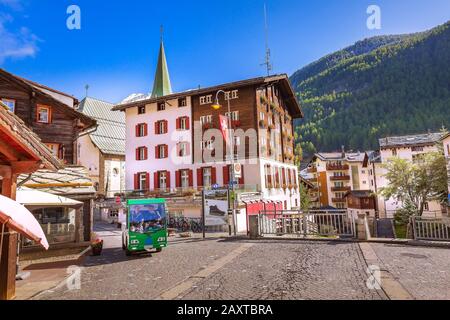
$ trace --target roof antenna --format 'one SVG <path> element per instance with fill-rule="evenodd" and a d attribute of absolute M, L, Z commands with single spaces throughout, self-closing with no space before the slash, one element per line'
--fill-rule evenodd
<path fill-rule="evenodd" d="M 160 27 L 160 38 L 161 42 L 163 42 L 164 30 L 164 28 L 162 24 Z"/>
<path fill-rule="evenodd" d="M 86 94 L 86 99 L 88 96 L 88 91 L 90 87 L 87 83 L 85 86 Z"/>
<path fill-rule="evenodd" d="M 260 65 L 262 66 L 266 66 L 267 74 L 269 77 L 272 70 L 271 57 L 271 52 L 269 46 L 268 35 L 268 31 L 267 12 L 266 3 L 264 3 L 264 9 L 265 29 L 265 52 L 266 50 L 265 56 L 265 60 L 263 64 Z"/>

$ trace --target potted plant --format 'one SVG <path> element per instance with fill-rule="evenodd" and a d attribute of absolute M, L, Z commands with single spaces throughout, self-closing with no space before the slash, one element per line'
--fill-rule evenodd
<path fill-rule="evenodd" d="M 92 252 L 93 256 L 100 256 L 102 252 L 103 246 L 103 240 L 99 238 L 95 233 L 93 236 L 93 241 L 92 239 L 91 244 Z"/>

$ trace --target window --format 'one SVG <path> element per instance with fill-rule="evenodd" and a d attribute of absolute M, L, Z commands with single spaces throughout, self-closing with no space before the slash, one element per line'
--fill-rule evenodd
<path fill-rule="evenodd" d="M 424 147 L 420 146 L 414 146 L 416 147 L 412 147 L 412 152 L 420 152 L 424 151 Z"/>
<path fill-rule="evenodd" d="M 186 107 L 187 105 L 187 98 L 185 97 L 183 98 L 179 98 L 178 101 L 178 106 L 181 107 Z"/>
<path fill-rule="evenodd" d="M 142 137 L 147 136 L 147 124 L 143 123 L 139 124 L 138 124 L 136 128 L 136 136 L 138 137 Z"/>
<path fill-rule="evenodd" d="M 201 149 L 204 150 L 212 150 L 210 151 L 214 150 L 214 141 L 212 140 L 208 140 L 210 141 L 201 141 Z"/>
<path fill-rule="evenodd" d="M 239 111 L 235 111 L 231 112 L 231 120 L 234 121 L 239 121 Z M 224 115 L 228 118 L 230 114 L 230 112 L 229 114 L 228 112 Z"/>
<path fill-rule="evenodd" d="M 189 150 L 188 148 L 189 146 L 187 142 L 180 142 L 178 145 L 178 154 L 180 157 L 184 157 L 189 155 Z"/>
<path fill-rule="evenodd" d="M 177 129 L 180 130 L 189 130 L 189 118 L 187 117 L 182 117 L 177 119 Z"/>
<path fill-rule="evenodd" d="M 146 190 L 147 188 L 147 174 L 145 173 L 139 173 L 138 176 L 138 189 L 141 190 Z"/>
<path fill-rule="evenodd" d="M 156 147 L 156 159 L 164 159 L 168 157 L 168 146 L 166 145 L 159 145 L 157 146 Z"/>
<path fill-rule="evenodd" d="M 425 211 L 429 211 L 429 204 L 430 203 L 426 202 L 425 201 L 424 206 Z"/>
<path fill-rule="evenodd" d="M 136 149 L 136 160 L 138 161 L 147 160 L 148 156 L 148 152 L 146 147 L 140 147 Z"/>
<path fill-rule="evenodd" d="M 234 91 L 229 91 L 225 93 L 225 100 L 236 99 L 238 98 L 238 90 L 232 90 Z"/>
<path fill-rule="evenodd" d="M 3 103 L 4 104 L 8 107 L 10 111 L 14 113 L 15 112 L 15 108 L 16 102 L 15 100 L 11 99 L 2 98 L 1 100 Z"/>
<path fill-rule="evenodd" d="M 146 107 L 144 106 L 139 106 L 138 109 L 138 113 L 139 115 L 147 113 L 146 112 Z"/>
<path fill-rule="evenodd" d="M 162 120 L 155 123 L 155 132 L 157 135 L 166 134 L 167 134 L 168 130 L 168 124 L 166 120 Z"/>
<path fill-rule="evenodd" d="M 113 170 L 113 176 L 116 177 L 119 175 L 119 169 L 117 168 L 113 168 L 112 172 Z"/>
<path fill-rule="evenodd" d="M 162 189 L 166 189 L 168 186 L 167 176 L 167 172 L 163 171 L 165 172 L 159 172 L 159 188 Z"/>
<path fill-rule="evenodd" d="M 51 122 L 51 108 L 48 106 L 37 105 L 37 122 L 40 123 L 47 123 L 47 124 Z"/>
<path fill-rule="evenodd" d="M 212 123 L 212 115 L 208 115 L 206 116 L 202 116 L 201 115 L 200 120 L 202 127 L 203 125 Z"/>
<path fill-rule="evenodd" d="M 212 103 L 212 95 L 207 95 L 209 96 L 204 96 L 200 97 L 200 104 L 202 105 Z"/>
<path fill-rule="evenodd" d="M 240 146 L 241 144 L 241 140 L 239 136 L 235 136 L 234 139 L 234 146 Z"/>
<path fill-rule="evenodd" d="M 392 154 L 393 156 L 397 156 L 397 149 L 392 149 Z"/>
<path fill-rule="evenodd" d="M 265 113 L 264 112 L 260 112 L 260 120 L 265 120 Z"/>
<path fill-rule="evenodd" d="M 210 187 L 212 184 L 211 168 L 204 168 L 203 171 L 203 186 L 208 187 Z"/>
<path fill-rule="evenodd" d="M 157 111 L 164 111 L 166 109 L 165 102 L 161 102 L 157 104 Z"/>
<path fill-rule="evenodd" d="M 181 187 L 184 188 L 189 188 L 189 170 L 181 170 L 181 175 L 180 173 L 181 179 Z"/>

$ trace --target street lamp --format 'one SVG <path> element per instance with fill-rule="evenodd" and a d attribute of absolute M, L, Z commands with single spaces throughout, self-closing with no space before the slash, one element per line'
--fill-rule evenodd
<path fill-rule="evenodd" d="M 216 94 L 215 102 L 212 106 L 213 109 L 217 111 L 223 108 L 219 101 L 219 94 L 224 94 L 225 101 L 227 100 L 228 114 L 228 125 L 229 141 L 230 149 L 231 165 L 232 187 L 231 185 L 233 195 L 235 198 L 234 175 L 234 141 L 232 131 L 232 121 L 231 114 L 230 97 L 227 98 L 227 93 L 223 90 L 219 90 Z M 235 203 L 236 199 L 233 199 L 232 208 L 232 214 L 234 234 L 235 235 L 237 234 L 236 230 L 235 209 Z"/>

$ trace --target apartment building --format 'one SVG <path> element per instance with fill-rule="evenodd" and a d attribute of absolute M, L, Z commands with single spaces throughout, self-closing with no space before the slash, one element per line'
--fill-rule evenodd
<path fill-rule="evenodd" d="M 297 167 L 294 163 L 294 141 L 293 120 L 303 116 L 287 75 L 279 75 L 250 79 L 177 93 L 172 92 L 163 43 L 161 44 L 152 97 L 115 106 L 113 110 L 125 112 L 126 122 L 126 189 L 151 192 L 166 196 L 181 190 L 191 193 L 206 188 L 236 184 L 239 190 L 261 192 L 263 199 L 282 201 L 284 208 L 289 209 L 300 206 L 298 175 Z M 221 131 L 220 116 L 230 116 L 234 150 L 230 150 Z M 236 181 L 232 181 L 230 166 L 232 162 L 242 164 L 242 177 Z M 215 98 L 218 93 L 220 109 L 214 109 Z M 230 103 L 231 115 L 228 114 L 227 104 Z"/>
<path fill-rule="evenodd" d="M 443 137 L 443 133 L 428 133 L 424 134 L 387 137 L 379 140 L 380 148 L 380 155 L 381 163 L 384 164 L 394 157 L 398 157 L 412 162 L 417 160 L 425 153 L 438 151 L 438 145 Z M 397 210 L 403 206 L 401 202 L 394 199 L 384 199 L 380 194 L 378 202 L 383 206 L 380 211 L 380 216 L 392 217 Z M 424 217 L 440 217 L 445 210 L 438 201 L 429 201 L 425 206 Z M 384 176 L 386 172 L 381 166 L 378 173 L 377 171 L 377 188 L 380 189 L 387 186 L 388 182 Z"/>
<path fill-rule="evenodd" d="M 347 208 L 347 201 L 345 197 L 346 193 L 353 190 L 369 190 L 371 181 L 369 173 L 370 169 L 368 165 L 369 155 L 361 152 L 353 153 L 348 153 L 344 152 L 324 153 L 319 153 L 315 154 L 308 167 L 307 172 L 311 175 L 308 180 L 315 185 L 315 192 L 312 193 L 312 199 L 313 207 L 318 208 L 331 207 L 341 209 Z"/>

